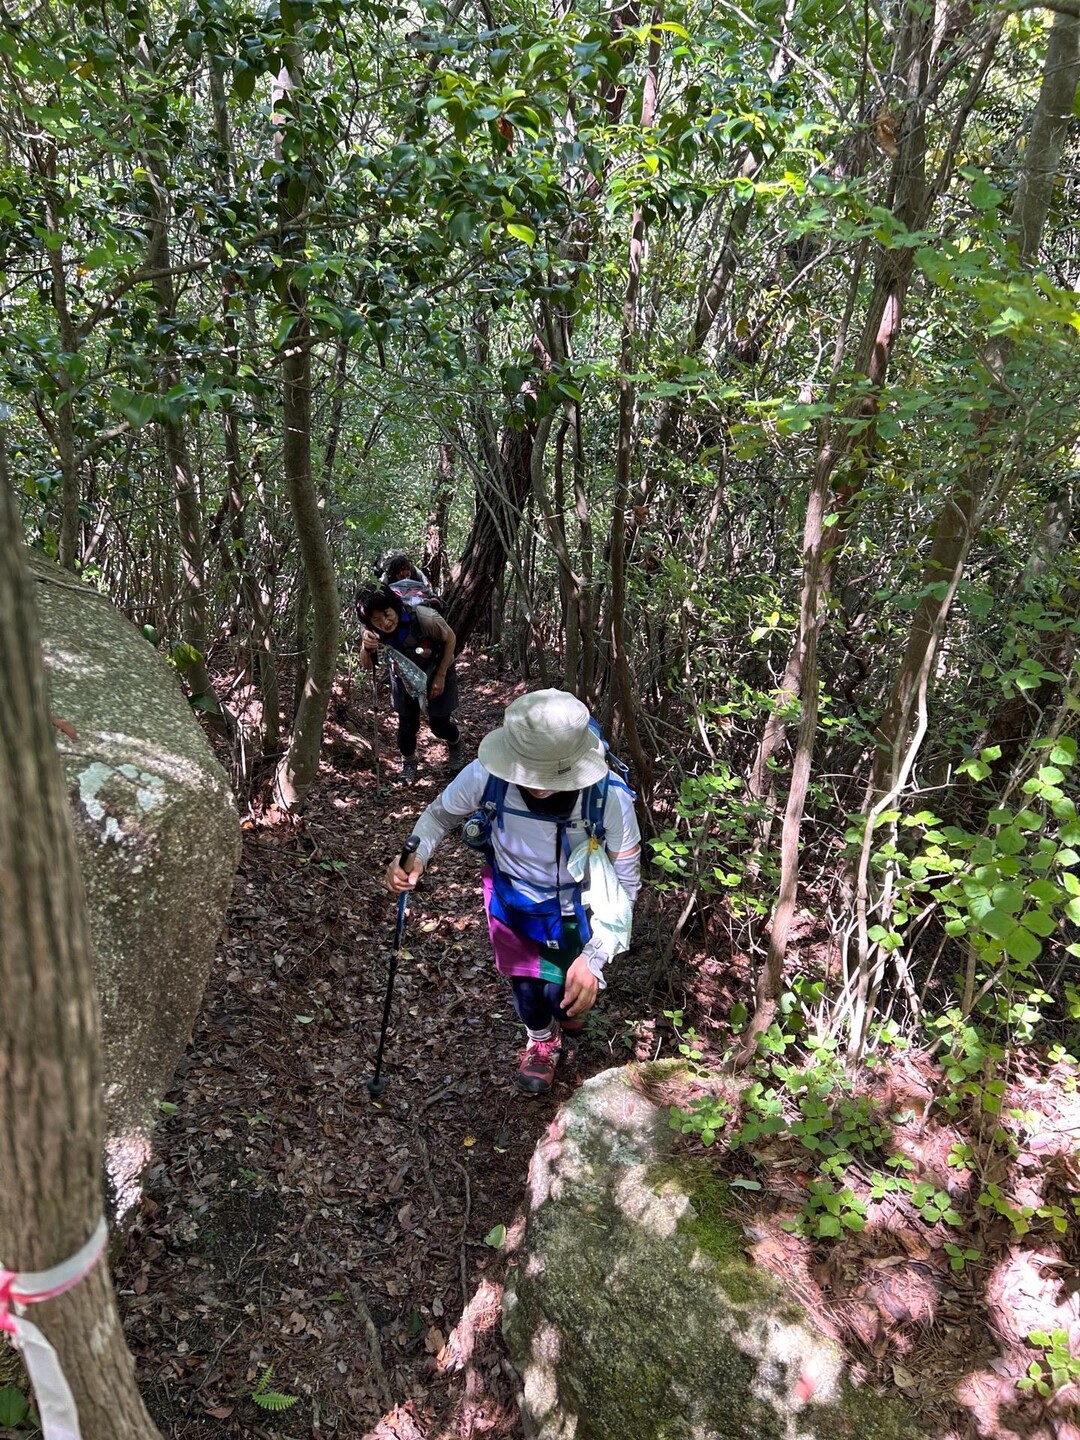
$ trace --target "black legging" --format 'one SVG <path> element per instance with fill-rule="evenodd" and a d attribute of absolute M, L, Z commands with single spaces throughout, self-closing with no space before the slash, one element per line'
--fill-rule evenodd
<path fill-rule="evenodd" d="M 408 707 L 402 707 L 398 712 L 398 745 L 402 756 L 411 757 L 415 752 L 419 730 L 421 714 L 420 707 L 412 697 L 408 697 L 409 701 Z M 459 726 L 449 717 L 438 717 L 431 715 L 429 710 L 428 721 L 429 727 L 433 734 L 451 744 L 456 743 L 460 737 Z"/>
<path fill-rule="evenodd" d="M 452 717 L 458 703 L 458 690 L 456 670 L 452 664 L 445 678 L 443 694 L 437 697 L 428 697 L 427 712 L 428 724 L 433 734 L 452 745 L 460 739 L 460 731 Z M 392 671 L 391 695 L 393 708 L 398 716 L 398 743 L 401 754 L 410 758 L 415 752 L 421 717 L 421 707 Z"/>
<path fill-rule="evenodd" d="M 554 1019 L 562 1019 L 565 1013 L 562 1008 L 565 990 L 565 981 L 558 983 L 531 977 L 513 976 L 511 982 L 514 1010 L 527 1029 L 534 1031 L 543 1031 L 549 1028 Z"/>

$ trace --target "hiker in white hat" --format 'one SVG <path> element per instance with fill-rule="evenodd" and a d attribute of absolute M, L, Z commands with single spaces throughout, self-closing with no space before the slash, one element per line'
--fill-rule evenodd
<path fill-rule="evenodd" d="M 631 791 L 609 762 L 607 744 L 585 705 L 569 692 L 551 689 L 524 694 L 507 706 L 502 726 L 482 739 L 476 760 L 467 766 L 424 811 L 413 830 L 420 843 L 404 869 L 396 859 L 386 869 L 387 886 L 396 894 L 413 889 L 437 845 L 458 824 L 467 844 L 484 852 L 483 891 L 496 968 L 510 980 L 514 1007 L 528 1034 L 517 1072 L 519 1088 L 535 1095 L 550 1090 L 563 1049 L 563 1036 L 580 1030 L 604 983 L 604 964 L 629 944 L 631 909 L 640 886 L 640 836 Z"/>

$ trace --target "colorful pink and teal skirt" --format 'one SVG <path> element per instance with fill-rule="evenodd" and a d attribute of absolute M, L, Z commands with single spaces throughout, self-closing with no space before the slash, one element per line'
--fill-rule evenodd
<path fill-rule="evenodd" d="M 482 874 L 485 910 L 497 971 L 508 978 L 525 977 L 560 984 L 565 981 L 566 972 L 583 949 L 578 922 L 574 917 L 565 917 L 563 923 L 563 941 L 559 949 L 551 949 L 517 933 L 490 913 L 493 884 L 490 866 L 485 865 Z"/>

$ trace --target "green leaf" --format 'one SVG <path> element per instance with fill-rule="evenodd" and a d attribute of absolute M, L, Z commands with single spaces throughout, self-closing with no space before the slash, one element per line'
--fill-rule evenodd
<path fill-rule="evenodd" d="M 250 100 L 254 91 L 257 76 L 257 72 L 249 67 L 242 61 L 238 60 L 234 65 L 233 76 L 233 93 L 242 100 Z"/>
<path fill-rule="evenodd" d="M 1013 916 L 1007 911 L 996 909 L 991 909 L 980 919 L 981 928 L 994 939 L 1004 940 L 1015 927 L 1016 922 Z"/>
<path fill-rule="evenodd" d="M 19 1425 L 29 1412 L 29 1405 L 27 1399 L 19 1389 L 12 1385 L 0 1386 L 0 1425 L 7 1427 L 13 1427 Z"/>
<path fill-rule="evenodd" d="M 134 429 L 140 429 L 153 419 L 156 411 L 157 397 L 153 394 L 132 391 L 124 387 L 116 387 L 110 397 L 111 406 L 126 419 Z"/>
<path fill-rule="evenodd" d="M 284 344 L 297 322 L 298 318 L 296 314 L 290 313 L 283 316 L 278 324 L 274 339 L 274 348 L 281 348 Z"/>
<path fill-rule="evenodd" d="M 536 237 L 533 229 L 527 225 L 518 222 L 514 222 L 507 225 L 507 232 L 530 247 L 534 245 Z"/>
<path fill-rule="evenodd" d="M 969 200 L 973 207 L 982 211 L 986 211 L 996 208 L 1004 198 L 1004 192 L 993 185 L 984 177 L 979 177 L 973 185 L 969 193 Z"/>
<path fill-rule="evenodd" d="M 1031 963 L 1040 955 L 1042 947 L 1038 940 L 1027 930 L 1018 926 L 1004 938 L 1004 948 L 1010 956 L 1022 964 Z"/>
<path fill-rule="evenodd" d="M 1046 937 L 1054 933 L 1056 926 L 1052 917 L 1043 910 L 1036 909 L 1028 912 L 1021 917 L 1021 924 L 1032 933 L 1039 936 Z"/>

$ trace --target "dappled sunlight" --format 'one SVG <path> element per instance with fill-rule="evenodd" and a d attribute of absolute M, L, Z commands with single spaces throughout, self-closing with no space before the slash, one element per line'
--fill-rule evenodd
<path fill-rule="evenodd" d="M 138 1206 L 142 1197 L 142 1180 L 152 1155 L 151 1139 L 148 1132 L 129 1131 L 122 1134 L 106 1137 L 104 1145 L 106 1178 L 118 1228 L 123 1228 Z"/>
<path fill-rule="evenodd" d="M 435 1358 L 435 1371 L 440 1374 L 453 1374 L 473 1361 L 478 1345 L 497 1330 L 504 1287 L 499 1283 L 483 1279 L 470 1298 L 460 1318 Z"/>
<path fill-rule="evenodd" d="M 859 1374 L 841 1349 L 796 1302 L 794 1294 L 745 1262 L 741 1230 L 711 1194 L 705 1161 L 673 1162 L 666 1114 L 627 1085 L 625 1072 L 609 1071 L 586 1082 L 560 1114 L 561 1126 L 540 1143 L 530 1180 L 528 1227 L 508 1282 L 503 1326 L 523 1382 L 527 1422 L 546 1436 L 573 1436 L 587 1409 L 591 1434 L 658 1434 L 678 1416 L 679 1433 L 715 1435 L 719 1413 L 730 1413 L 731 1433 L 767 1433 L 791 1439 L 839 1434 L 908 1436 L 902 1406 L 880 1429 L 877 1401 L 867 1387 L 852 1389 Z"/>

